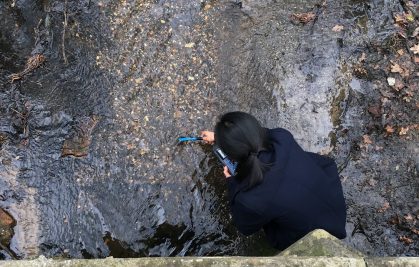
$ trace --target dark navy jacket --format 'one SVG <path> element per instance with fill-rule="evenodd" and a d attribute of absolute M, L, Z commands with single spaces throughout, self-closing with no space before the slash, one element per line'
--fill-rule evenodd
<path fill-rule="evenodd" d="M 258 157 L 261 161 L 274 163 L 264 175 L 263 182 L 247 191 L 242 190 L 246 181 L 240 183 L 233 177 L 228 178 L 228 185 L 231 209 L 234 223 L 242 234 L 248 235 L 252 234 L 263 228 L 271 245 L 280 250 L 284 249 L 314 229 L 323 229 L 340 239 L 346 237 L 345 225 L 346 217 L 346 208 L 340 181 L 334 160 L 317 154 L 303 151 L 294 139 L 291 133 L 283 128 L 268 130 L 268 135 L 273 147 L 268 151 L 260 152 Z"/>

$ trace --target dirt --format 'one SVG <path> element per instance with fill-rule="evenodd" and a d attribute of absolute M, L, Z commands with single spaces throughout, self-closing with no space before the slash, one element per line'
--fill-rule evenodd
<path fill-rule="evenodd" d="M 9 247 L 16 257 L 25 258 L 40 255 L 77 258 L 196 255 L 273 255 L 276 251 L 269 249 L 261 233 L 249 238 L 241 236 L 231 223 L 221 171 L 209 148 L 201 144 L 175 145 L 177 136 L 197 133 L 202 129 L 211 129 L 220 114 L 234 109 L 253 113 L 266 127 L 283 127 L 289 129 L 306 150 L 330 155 L 337 161 L 348 206 L 347 243 L 368 255 L 403 256 L 418 255 L 419 186 L 418 175 L 418 96 L 417 56 L 411 48 L 417 43 L 417 3 L 413 1 L 356 0 L 334 1 L 201 1 L 140 1 L 116 3 L 109 1 L 21 1 L 0 2 L 0 197 L 0 204 L 17 222 Z M 0 257 L 10 259 L 9 253 L 3 251 Z"/>

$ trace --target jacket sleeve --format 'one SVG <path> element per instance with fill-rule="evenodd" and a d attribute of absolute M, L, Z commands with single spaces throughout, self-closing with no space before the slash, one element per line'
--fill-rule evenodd
<path fill-rule="evenodd" d="M 330 176 L 333 176 L 338 175 L 337 168 L 335 161 L 331 158 L 317 154 L 318 153 L 306 152 L 316 163 L 319 166 Z"/>
<path fill-rule="evenodd" d="M 237 201 L 235 201 L 231 206 L 233 221 L 235 225 L 241 233 L 247 236 L 257 232 L 266 224 L 270 221 L 264 216 L 255 212 L 248 208 L 244 205 Z"/>

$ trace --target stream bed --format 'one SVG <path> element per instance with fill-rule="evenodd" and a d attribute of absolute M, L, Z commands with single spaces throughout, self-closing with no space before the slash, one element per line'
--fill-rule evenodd
<path fill-rule="evenodd" d="M 0 206 L 16 220 L 9 246 L 11 253 L 0 249 L 0 259 L 29 258 L 38 256 L 79 258 L 165 256 L 273 255 L 277 252 L 268 247 L 261 232 L 249 238 L 240 235 L 232 224 L 222 172 L 208 145 L 197 143 L 177 145 L 177 136 L 198 134 L 201 130 L 212 129 L 219 115 L 229 111 L 239 110 L 252 113 L 267 127 L 282 127 L 290 130 L 304 149 L 333 157 L 337 160 L 348 208 L 346 243 L 368 255 L 385 256 L 418 255 L 419 183 L 417 176 L 418 158 L 417 76 L 403 77 L 405 86 L 395 94 L 387 83 L 389 63 L 401 48 L 409 62 L 411 53 L 396 36 L 393 15 L 406 11 L 402 1 L 384 0 L 277 1 L 173 0 L 103 1 L 3 0 L 0 6 Z M 312 19 L 306 22 L 292 14 L 313 13 Z M 399 91 L 409 91 L 408 102 Z M 402 129 L 410 129 L 403 135 L 396 134 Z M 391 123 L 395 133 L 385 130 Z M 385 111 L 389 101 L 394 104 Z"/>

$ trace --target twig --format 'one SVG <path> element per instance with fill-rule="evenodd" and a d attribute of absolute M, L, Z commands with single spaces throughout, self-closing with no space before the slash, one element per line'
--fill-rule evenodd
<path fill-rule="evenodd" d="M 65 51 L 65 38 L 67 23 L 67 0 L 65 0 L 64 7 L 64 23 L 63 27 L 62 42 L 62 53 L 65 64 L 67 65 L 68 63 Z"/>
<path fill-rule="evenodd" d="M 10 109 L 15 112 L 23 119 L 26 117 L 20 112 L 12 108 Z"/>

